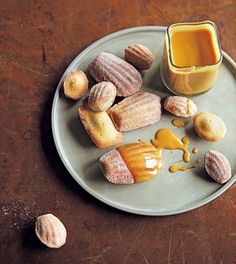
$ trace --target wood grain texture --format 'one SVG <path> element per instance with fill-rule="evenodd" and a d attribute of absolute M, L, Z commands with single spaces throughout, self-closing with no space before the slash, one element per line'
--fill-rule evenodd
<path fill-rule="evenodd" d="M 197 1 L 191 0 L 153 1 L 149 0 L 131 1 L 106 0 L 31 1 L 1 0 L 0 11 L 0 169 L 0 228 L 0 263 L 104 263 L 121 264 L 189 263 L 193 264 L 206 263 L 215 264 L 222 263 L 236 263 L 236 190 L 235 186 L 213 202 L 196 210 L 176 216 L 164 217 L 146 217 L 127 214 L 111 208 L 94 199 L 76 184 L 63 166 L 57 154 L 52 137 L 50 119 L 52 98 L 61 75 L 74 57 L 90 43 L 110 33 L 127 27 L 143 25 L 167 25 L 180 21 L 195 21 L 209 19 L 215 21 L 218 26 L 223 49 L 235 60 L 236 56 L 236 4 L 234 0 Z M 68 231 L 68 239 L 66 245 L 58 250 L 50 250 L 39 243 L 34 235 L 33 226 L 36 216 L 49 212 L 55 214 L 63 221 Z"/>

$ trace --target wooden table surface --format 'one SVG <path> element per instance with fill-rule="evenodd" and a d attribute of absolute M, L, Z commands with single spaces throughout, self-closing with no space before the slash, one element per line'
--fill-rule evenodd
<path fill-rule="evenodd" d="M 129 214 L 108 207 L 86 193 L 72 178 L 62 164 L 55 148 L 52 136 L 50 118 L 53 95 L 61 75 L 76 55 L 94 41 L 112 32 L 133 26 L 148 25 L 167 25 L 180 21 L 197 21 L 210 19 L 218 25 L 222 47 L 235 61 L 236 57 L 236 0 L 194 1 L 156 1 L 80 0 L 35 1 L 31 0 L 7 0 L 1 1 L 0 10 L 0 156 L 0 190 L 0 263 L 107 263 L 116 264 L 189 263 L 193 264 L 208 263 L 236 263 L 236 190 L 235 186 L 211 203 L 200 208 L 180 215 L 164 217 L 146 217 Z M 55 250 L 46 248 L 36 238 L 34 232 L 34 221 L 37 216 L 49 212 L 59 217 L 67 227 L 68 235 L 67 243 L 60 249 Z"/>

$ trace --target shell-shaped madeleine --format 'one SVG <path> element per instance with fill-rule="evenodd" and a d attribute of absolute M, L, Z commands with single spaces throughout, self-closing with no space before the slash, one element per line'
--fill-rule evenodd
<path fill-rule="evenodd" d="M 127 131 L 132 130 L 153 124 L 159 120 L 161 116 L 161 105 L 160 101 L 161 101 L 160 97 L 150 93 L 144 92 L 138 92 L 131 96 L 124 99 L 120 102 L 108 110 L 108 114 L 111 116 L 112 120 L 116 127 L 120 131 Z"/>
<path fill-rule="evenodd" d="M 164 104 L 164 109 L 176 116 L 183 117 L 187 117 L 194 116 L 197 112 L 197 107 L 193 101 L 192 100 L 185 97 L 179 96 L 170 96 L 166 98 Z"/>
<path fill-rule="evenodd" d="M 208 141 L 216 142 L 222 140 L 225 136 L 227 129 L 225 124 L 223 120 L 218 116 L 212 113 L 208 112 L 201 112 L 194 117 L 193 122 L 193 126 L 195 131 L 198 135 L 200 137 Z"/>
<path fill-rule="evenodd" d="M 110 182 L 116 184 L 130 184 L 134 183 L 134 179 L 132 175 L 128 169 L 126 165 L 119 152 L 115 149 L 100 157 L 99 162 L 100 160 L 100 167 L 106 179 Z"/>
<path fill-rule="evenodd" d="M 98 56 L 94 60 L 90 62 L 89 67 L 89 72 L 97 82 L 108 81 L 112 83 L 116 86 L 117 90 L 117 95 L 125 97 L 129 96 L 133 94 L 139 90 L 142 84 L 142 78 L 139 72 L 130 64 L 124 60 L 112 54 L 103 52 Z"/>
<path fill-rule="evenodd" d="M 126 144 L 122 146 L 117 148 L 117 149 L 125 163 L 127 167 L 131 173 L 134 179 L 135 184 L 136 183 L 152 179 L 154 177 L 159 173 L 162 167 L 163 163 L 160 153 L 155 147 L 150 144 L 146 143 L 133 143 L 129 144 Z"/>
<path fill-rule="evenodd" d="M 67 234 L 65 226 L 63 224 L 58 218 L 51 214 L 40 215 L 36 220 L 35 227 L 35 231 L 37 236 L 42 243 L 51 248 L 58 248 L 64 245 L 66 241 Z"/>
<path fill-rule="evenodd" d="M 231 172 L 231 168 L 230 164 L 228 160 L 223 154 L 219 152 L 214 150 L 209 150 L 211 151 L 206 152 L 204 158 L 204 165 L 207 172 L 214 180 L 222 184 L 226 182 L 230 179 L 232 175 Z"/>
<path fill-rule="evenodd" d="M 98 112 L 91 110 L 88 106 L 87 102 L 87 98 L 85 98 L 82 102 L 82 104 L 80 105 L 78 110 L 81 121 L 85 129 L 96 146 L 101 149 L 106 148 L 117 145 L 123 140 L 123 134 L 115 128 L 115 127 L 110 117 L 106 111 Z"/>
<path fill-rule="evenodd" d="M 106 111 L 113 103 L 115 99 L 116 95 L 116 89 L 115 85 L 110 82 L 100 82 L 92 87 L 89 94 L 88 99 L 88 105 L 92 110 L 97 112 Z"/>
<path fill-rule="evenodd" d="M 145 70 L 150 68 L 154 60 L 154 56 L 153 54 L 148 47 L 145 46 L 140 44 L 133 44 L 126 48 L 125 51 L 125 60 L 132 64 L 135 67 L 140 70 Z"/>

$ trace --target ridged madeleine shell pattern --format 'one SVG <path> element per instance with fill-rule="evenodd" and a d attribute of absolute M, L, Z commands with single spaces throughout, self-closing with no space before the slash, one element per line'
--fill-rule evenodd
<path fill-rule="evenodd" d="M 103 52 L 93 60 L 89 65 L 89 72 L 97 82 L 106 81 L 110 81 L 116 86 L 117 90 L 117 95 L 120 96 L 125 97 L 129 96 L 133 94 L 139 90 L 142 84 L 142 78 L 139 72 L 130 64 L 124 60 L 112 54 Z"/>
<path fill-rule="evenodd" d="M 232 175 L 231 172 L 231 168 L 230 164 L 228 160 L 223 154 L 219 152 L 214 150 L 209 150 L 211 151 L 206 152 L 204 158 L 204 162 L 205 168 L 208 174 L 216 181 L 222 184 L 226 182 L 230 179 Z"/>
<path fill-rule="evenodd" d="M 127 61 L 140 70 L 145 70 L 150 68 L 154 60 L 154 58 L 153 54 L 150 50 L 149 48 L 140 44 L 133 44 L 126 48 L 125 51 L 125 60 Z"/>
<path fill-rule="evenodd" d="M 119 152 L 115 149 L 101 156 L 100 161 L 100 167 L 106 179 L 110 182 L 116 184 L 130 184 L 134 183 L 134 179 L 132 175 L 128 169 L 126 165 Z"/>
<path fill-rule="evenodd" d="M 166 98 L 164 104 L 164 109 L 176 116 L 183 117 L 187 117 L 194 116 L 197 112 L 197 107 L 193 101 L 185 97 L 179 96 L 170 96 Z"/>
<path fill-rule="evenodd" d="M 97 112 L 102 111 L 106 111 L 113 103 L 115 99 L 116 95 L 116 89 L 115 85 L 110 82 L 100 82 L 92 87 L 89 94 L 88 99 L 88 105 L 92 110 Z"/>
<path fill-rule="evenodd" d="M 65 226 L 63 224 L 58 218 L 51 214 L 46 214 L 38 217 L 35 224 L 35 231 L 37 236 L 42 243 L 51 248 L 58 248 L 64 245 L 66 241 L 66 238 L 67 234 Z"/>
<path fill-rule="evenodd" d="M 156 122 L 160 119 L 161 115 L 161 105 L 160 101 L 161 101 L 160 97 L 150 93 L 144 92 L 139 92 L 129 97 L 124 99 L 120 102 L 108 110 L 108 114 L 110 115 L 115 126 L 119 131 L 127 131 L 132 130 L 150 125 Z"/>

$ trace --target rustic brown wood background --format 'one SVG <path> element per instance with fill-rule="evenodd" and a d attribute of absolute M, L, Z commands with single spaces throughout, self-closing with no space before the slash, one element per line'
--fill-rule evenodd
<path fill-rule="evenodd" d="M 4 0 L 0 5 L 0 161 L 0 263 L 95 263 L 122 264 L 189 263 L 193 264 L 210 263 L 236 263 L 236 190 L 235 186 L 213 202 L 196 210 L 181 215 L 166 217 L 144 217 L 121 212 L 104 205 L 89 195 L 76 184 L 63 166 L 57 154 L 51 133 L 50 122 L 51 107 L 53 95 L 61 75 L 76 55 L 94 41 L 110 33 L 127 27 L 143 25 L 167 25 L 180 21 L 196 21 L 210 19 L 217 23 L 223 48 L 235 61 L 236 57 L 236 0 L 193 1 L 161 1 L 75 0 L 38 1 L 34 0 Z M 48 249 L 37 241 L 33 231 L 35 218 L 39 215 L 49 212 L 56 214 L 65 224 L 68 231 L 68 239 L 66 245 L 57 251 Z"/>

